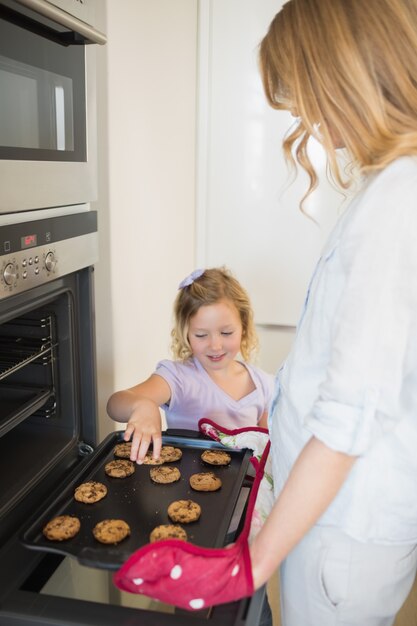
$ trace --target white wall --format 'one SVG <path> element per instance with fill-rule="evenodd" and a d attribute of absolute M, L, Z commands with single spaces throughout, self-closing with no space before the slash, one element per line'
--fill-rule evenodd
<path fill-rule="evenodd" d="M 259 43 L 265 34 L 273 17 L 283 4 L 283 0 L 263 0 L 260 4 L 249 0 L 200 0 L 199 94 L 202 105 L 198 119 L 198 179 L 201 192 L 197 194 L 197 264 L 203 266 L 224 263 L 231 268 L 250 293 L 259 330 L 261 346 L 260 365 L 266 369 L 275 372 L 287 354 L 292 341 L 310 276 L 325 240 L 337 217 L 337 209 L 344 198 L 327 182 L 325 154 L 317 142 L 313 144 L 311 154 L 320 177 L 320 187 L 309 197 L 307 209 L 314 220 L 308 218 L 299 210 L 299 203 L 308 186 L 308 177 L 301 172 L 291 183 L 282 148 L 282 139 L 295 120 L 285 111 L 275 111 L 267 104 L 261 82 L 257 57 Z"/>
<path fill-rule="evenodd" d="M 99 4 L 98 24 L 107 34 L 108 44 L 98 50 L 98 85 L 99 199 L 97 205 L 99 213 L 100 259 L 96 266 L 96 324 L 100 439 L 114 428 L 114 423 L 106 416 L 105 407 L 108 397 L 114 390 L 135 384 L 152 373 L 157 361 L 168 356 L 172 306 L 178 282 L 194 268 L 195 123 L 196 89 L 197 0 L 107 0 Z"/>

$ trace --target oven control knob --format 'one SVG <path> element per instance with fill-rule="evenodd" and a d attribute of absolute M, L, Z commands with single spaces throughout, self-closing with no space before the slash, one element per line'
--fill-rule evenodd
<path fill-rule="evenodd" d="M 3 277 L 6 284 L 6 285 L 10 286 L 14 284 L 16 280 L 17 276 L 17 272 L 16 265 L 13 263 L 8 263 L 5 267 L 3 273 Z"/>
<path fill-rule="evenodd" d="M 51 252 L 48 252 L 45 258 L 45 266 L 48 271 L 53 271 L 55 267 L 56 263 L 56 261 L 54 253 L 50 251 Z"/>

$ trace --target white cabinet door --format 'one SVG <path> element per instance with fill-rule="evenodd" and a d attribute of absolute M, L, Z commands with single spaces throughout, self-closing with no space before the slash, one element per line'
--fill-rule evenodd
<path fill-rule="evenodd" d="M 273 17 L 283 4 L 280 0 L 200 0 L 199 49 L 199 96 L 197 166 L 197 265 L 208 266 L 226 264 L 248 290 L 252 298 L 257 324 L 296 325 L 309 279 L 325 239 L 336 220 L 343 197 L 331 187 L 326 178 L 325 161 L 321 147 L 316 143 L 311 146 L 312 155 L 321 180 L 319 188 L 309 200 L 308 210 L 313 219 L 307 218 L 297 207 L 307 187 L 307 176 L 301 173 L 292 181 L 281 150 L 282 137 L 294 121 L 289 113 L 274 111 L 266 103 L 257 66 L 257 48 Z"/>

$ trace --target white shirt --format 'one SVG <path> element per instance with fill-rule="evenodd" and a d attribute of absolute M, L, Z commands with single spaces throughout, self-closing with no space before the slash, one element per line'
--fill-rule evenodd
<path fill-rule="evenodd" d="M 312 434 L 332 449 L 359 457 L 347 480 L 319 523 L 338 527 L 356 539 L 381 543 L 417 543 L 417 159 L 404 157 L 390 164 L 384 171 L 370 177 L 339 220 L 324 249 L 311 281 L 292 351 L 277 376 L 275 393 L 270 414 L 270 422 L 275 490 L 277 496 L 296 458 Z"/>

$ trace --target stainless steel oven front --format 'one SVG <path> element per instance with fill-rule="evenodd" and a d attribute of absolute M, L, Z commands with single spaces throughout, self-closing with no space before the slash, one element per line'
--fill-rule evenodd
<path fill-rule="evenodd" d="M 20 585 L 33 569 L 36 561 L 19 546 L 18 529 L 55 489 L 60 489 L 64 481 L 92 451 L 97 442 L 94 321 L 93 266 L 98 257 L 97 213 L 80 204 L 64 216 L 52 209 L 14 216 L 0 216 L 0 564 L 1 595 Z M 9 623 L 3 612 L 3 602 L 0 598 L 0 625 Z"/>
<path fill-rule="evenodd" d="M 104 44 L 106 37 L 94 27 L 94 0 L 0 0 L 0 178 L 1 182 L 0 214 L 77 204 L 96 200 L 97 176 L 96 172 L 95 49 L 93 43 Z"/>

